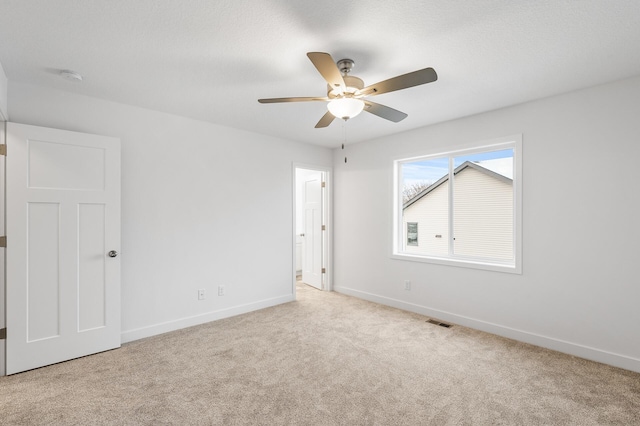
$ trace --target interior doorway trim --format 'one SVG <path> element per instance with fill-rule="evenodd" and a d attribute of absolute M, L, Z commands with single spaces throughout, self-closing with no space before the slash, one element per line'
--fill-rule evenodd
<path fill-rule="evenodd" d="M 296 173 L 296 169 L 302 169 L 316 171 L 324 173 L 324 180 L 325 184 L 323 194 L 323 204 L 322 208 L 323 222 L 325 229 L 323 233 L 323 267 L 325 270 L 322 281 L 322 291 L 333 291 L 333 213 L 332 204 L 333 198 L 332 189 L 332 180 L 333 176 L 331 167 L 314 164 L 302 163 L 293 162 L 292 167 L 292 250 L 292 292 L 295 300 L 296 290 L 296 260 L 297 210 L 298 197 L 296 189 L 297 182 Z"/>
<path fill-rule="evenodd" d="M 5 321 L 6 304 L 5 293 L 6 295 L 5 282 L 5 248 L 0 248 L 0 329 L 7 327 Z M 2 182 L 0 185 L 0 236 L 5 236 L 5 181 L 5 156 L 0 156 L 0 176 L 2 176 Z M 6 365 L 5 350 L 6 338 L 0 341 L 0 376 L 6 376 Z M 0 107 L 0 144 L 6 144 L 6 119 Z"/>

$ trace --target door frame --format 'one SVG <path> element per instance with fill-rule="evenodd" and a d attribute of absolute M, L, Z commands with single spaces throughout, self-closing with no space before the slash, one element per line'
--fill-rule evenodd
<path fill-rule="evenodd" d="M 6 293 L 5 282 L 6 248 L 0 248 L 0 329 L 6 328 Z M 1 179 L 0 190 L 0 236 L 5 236 L 5 197 L 6 185 L 5 164 L 6 156 L 0 156 L 0 175 Z M 6 376 L 6 340 L 0 340 L 0 376 Z M 3 114 L 3 112 L 0 108 L 0 144 L 6 144 L 6 118 Z"/>
<path fill-rule="evenodd" d="M 325 228 L 322 239 L 323 247 L 323 266 L 326 271 L 322 279 L 322 291 L 333 291 L 333 217 L 332 202 L 333 198 L 332 191 L 332 168 L 328 166 L 324 166 L 315 164 L 301 163 L 293 162 L 292 167 L 292 241 L 291 245 L 292 249 L 292 262 L 291 266 L 292 286 L 292 293 L 295 300 L 296 292 L 296 241 L 297 209 L 298 199 L 296 190 L 297 186 L 296 169 L 312 170 L 324 173 L 325 177 L 325 185 L 323 193 L 322 212 Z"/>

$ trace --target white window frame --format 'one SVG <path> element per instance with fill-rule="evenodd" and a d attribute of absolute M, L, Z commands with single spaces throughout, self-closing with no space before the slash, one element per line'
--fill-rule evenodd
<path fill-rule="evenodd" d="M 397 260 L 412 261 L 509 273 L 522 274 L 522 134 L 475 142 L 446 151 L 433 150 L 409 157 L 397 158 L 393 163 L 393 194 L 392 251 L 390 257 Z M 454 255 L 444 256 L 435 256 L 407 253 L 402 251 L 404 239 L 404 229 L 402 217 L 402 183 L 401 168 L 402 164 L 423 160 L 447 157 L 454 157 L 496 150 L 513 149 L 514 153 L 513 158 L 514 163 L 513 178 L 514 202 L 513 233 L 513 247 L 514 251 L 513 262 L 503 263 L 496 261 L 480 259 L 472 259 Z M 450 223 L 452 223 L 452 212 L 449 208 Z M 452 167 L 450 167 L 450 180 L 452 172 Z"/>

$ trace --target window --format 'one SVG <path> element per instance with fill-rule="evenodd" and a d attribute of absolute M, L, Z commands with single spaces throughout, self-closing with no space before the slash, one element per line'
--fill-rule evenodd
<path fill-rule="evenodd" d="M 407 222 L 407 246 L 418 246 L 418 223 L 414 222 Z"/>
<path fill-rule="evenodd" d="M 397 160 L 394 164 L 396 187 L 394 199 L 394 234 L 393 257 L 403 259 L 521 273 L 520 247 L 521 191 L 520 166 L 521 136 L 496 141 L 480 143 L 465 149 Z"/>

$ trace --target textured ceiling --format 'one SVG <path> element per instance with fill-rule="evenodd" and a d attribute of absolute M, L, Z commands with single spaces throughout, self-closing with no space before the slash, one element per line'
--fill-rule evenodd
<path fill-rule="evenodd" d="M 409 117 L 398 124 L 364 113 L 346 123 L 347 143 L 358 142 L 439 122 L 640 74 L 640 0 L 467 0 L 412 0 L 393 2 L 389 0 L 313 1 L 275 0 L 101 0 L 0 0 L 0 61 L 9 80 L 49 87 L 158 110 L 269 135 L 336 148 L 343 142 L 343 125 L 340 119 L 324 130 L 313 127 L 325 112 L 325 103 L 258 104 L 257 98 L 326 95 L 326 85 L 306 56 L 306 51 L 327 51 L 337 60 L 347 56 L 357 62 L 352 72 L 368 84 L 426 67 L 433 67 L 440 77 L 435 83 L 377 96 L 375 101 L 407 113 Z M 60 69 L 73 69 L 85 77 L 80 85 L 59 78 Z"/>

